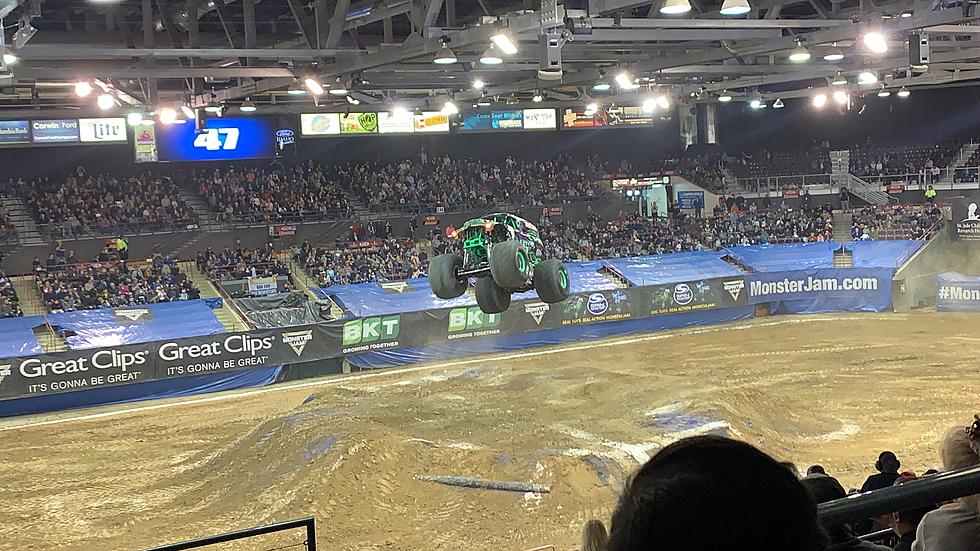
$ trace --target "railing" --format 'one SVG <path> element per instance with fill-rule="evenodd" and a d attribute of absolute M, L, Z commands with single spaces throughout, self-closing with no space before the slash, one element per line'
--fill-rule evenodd
<path fill-rule="evenodd" d="M 968 167 L 950 168 L 942 168 L 936 176 L 928 172 L 865 175 L 854 174 L 868 183 L 880 185 L 898 184 L 923 186 L 931 185 L 938 191 L 955 189 L 955 184 L 980 182 L 980 167 Z M 822 189 L 834 190 L 831 182 L 832 174 L 804 174 L 802 175 L 784 175 L 760 177 L 735 178 L 734 182 L 726 181 L 724 192 L 729 193 L 757 193 L 776 192 L 786 189 L 798 189 L 809 188 L 813 192 Z"/>
<path fill-rule="evenodd" d="M 308 551 L 317 551 L 315 520 L 312 516 L 299 519 L 246 529 L 229 532 L 222 534 L 144 549 L 143 551 L 179 551 L 198 548 L 274 533 L 301 528 L 305 529 L 305 539 L 303 543 Z"/>
<path fill-rule="evenodd" d="M 193 219 L 163 222 L 142 219 L 136 221 L 113 224 L 103 226 L 83 225 L 73 229 L 66 224 L 47 225 L 38 223 L 36 225 L 40 233 L 52 239 L 75 239 L 91 237 L 99 237 L 123 235 L 136 235 L 169 232 L 192 231 L 198 229 L 198 221 Z"/>

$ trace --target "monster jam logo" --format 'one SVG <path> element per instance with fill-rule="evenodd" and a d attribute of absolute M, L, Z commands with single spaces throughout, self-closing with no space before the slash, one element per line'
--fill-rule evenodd
<path fill-rule="evenodd" d="M 744 280 L 738 280 L 736 281 L 729 281 L 723 282 L 723 286 L 725 290 L 729 293 L 733 300 L 737 302 L 741 292 L 745 286 Z"/>
<path fill-rule="evenodd" d="M 550 305 L 542 302 L 536 302 L 534 303 L 529 303 L 524 305 L 525 312 L 530 315 L 537 325 L 540 325 L 544 315 L 550 310 Z"/>
<path fill-rule="evenodd" d="M 297 356 L 300 356 L 305 348 L 306 344 L 312 340 L 312 330 L 305 330 L 301 331 L 287 332 L 282 333 L 282 339 L 284 343 L 290 346 Z"/>
<path fill-rule="evenodd" d="M 124 318 L 121 320 L 116 320 L 122 323 L 126 323 L 122 320 L 128 320 L 129 322 L 146 321 L 152 321 L 152 315 L 148 308 L 137 308 L 135 309 L 118 309 L 114 310 L 114 315 L 118 318 Z"/>
<path fill-rule="evenodd" d="M 604 314 L 607 310 L 609 305 L 608 301 L 602 293 L 593 293 L 588 297 L 587 308 L 592 315 L 597 316 Z"/>
<path fill-rule="evenodd" d="M 0 384 L 2 384 L 5 378 L 11 375 L 11 364 L 6 364 L 4 365 L 0 365 Z"/>
<path fill-rule="evenodd" d="M 486 329 L 499 326 L 501 319 L 501 314 L 490 314 L 484 313 L 478 306 L 468 307 L 455 308 L 450 310 L 448 332 L 471 331 Z"/>
<path fill-rule="evenodd" d="M 673 293 L 673 299 L 676 304 L 681 305 L 686 305 L 693 301 L 694 294 L 690 286 L 684 282 L 675 286 Z"/>
<path fill-rule="evenodd" d="M 344 324 L 342 342 L 344 347 L 361 344 L 369 344 L 365 349 L 384 348 L 391 345 L 397 345 L 397 342 L 381 342 L 385 341 L 394 341 L 399 334 L 400 322 L 400 316 L 394 316 L 376 317 L 354 320 Z"/>

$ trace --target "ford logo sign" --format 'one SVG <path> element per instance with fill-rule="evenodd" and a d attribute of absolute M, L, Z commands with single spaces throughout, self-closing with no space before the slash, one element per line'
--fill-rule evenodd
<path fill-rule="evenodd" d="M 282 138 L 294 137 L 294 131 L 290 129 L 281 129 L 276 132 L 276 136 Z"/>
<path fill-rule="evenodd" d="M 686 305 L 693 301 L 693 292 L 688 284 L 680 284 L 674 287 L 673 300 L 680 305 Z"/>
<path fill-rule="evenodd" d="M 608 302 L 605 296 L 600 293 L 594 293 L 589 296 L 587 306 L 589 312 L 593 315 L 597 316 L 606 312 L 608 308 Z"/>

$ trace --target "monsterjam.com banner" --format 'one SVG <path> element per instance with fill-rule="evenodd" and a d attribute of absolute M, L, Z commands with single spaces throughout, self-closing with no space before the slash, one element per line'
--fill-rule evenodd
<path fill-rule="evenodd" d="M 746 283 L 742 277 L 734 277 L 574 294 L 560 304 L 548 304 L 538 301 L 517 301 L 503 314 L 486 315 L 476 306 L 470 306 L 369 317 L 278 329 L 224 334 L 123 346 L 66 352 L 0 360 L 0 400 L 52 394 L 190 376 L 311 361 L 365 352 L 451 342 L 501 335 L 516 335 L 535 331 L 703 310 L 748 305 Z"/>

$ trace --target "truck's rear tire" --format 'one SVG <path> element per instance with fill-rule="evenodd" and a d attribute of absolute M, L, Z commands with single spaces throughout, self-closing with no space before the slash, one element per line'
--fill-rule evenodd
<path fill-rule="evenodd" d="M 463 264 L 463 258 L 458 254 L 450 253 L 437 256 L 430 262 L 429 271 L 429 280 L 433 293 L 440 299 L 452 299 L 460 296 L 465 292 L 467 284 L 466 280 L 461 278 L 457 275 Z"/>
<path fill-rule="evenodd" d="M 505 289 L 501 288 L 491 277 L 478 278 L 476 285 L 476 296 L 477 304 L 484 313 L 491 314 L 496 314 L 504 312 L 509 308 L 511 300 L 511 293 Z"/>
<path fill-rule="evenodd" d="M 543 302 L 551 304 L 560 302 L 564 300 L 569 296 L 570 288 L 570 284 L 567 272 L 562 262 L 554 259 L 549 259 L 541 262 L 535 267 L 533 277 L 534 287 L 539 297 Z"/>
<path fill-rule="evenodd" d="M 490 252 L 490 268 L 493 279 L 500 287 L 509 291 L 524 287 L 528 280 L 531 269 L 529 256 L 526 250 L 516 241 L 507 241 L 494 245 Z"/>

